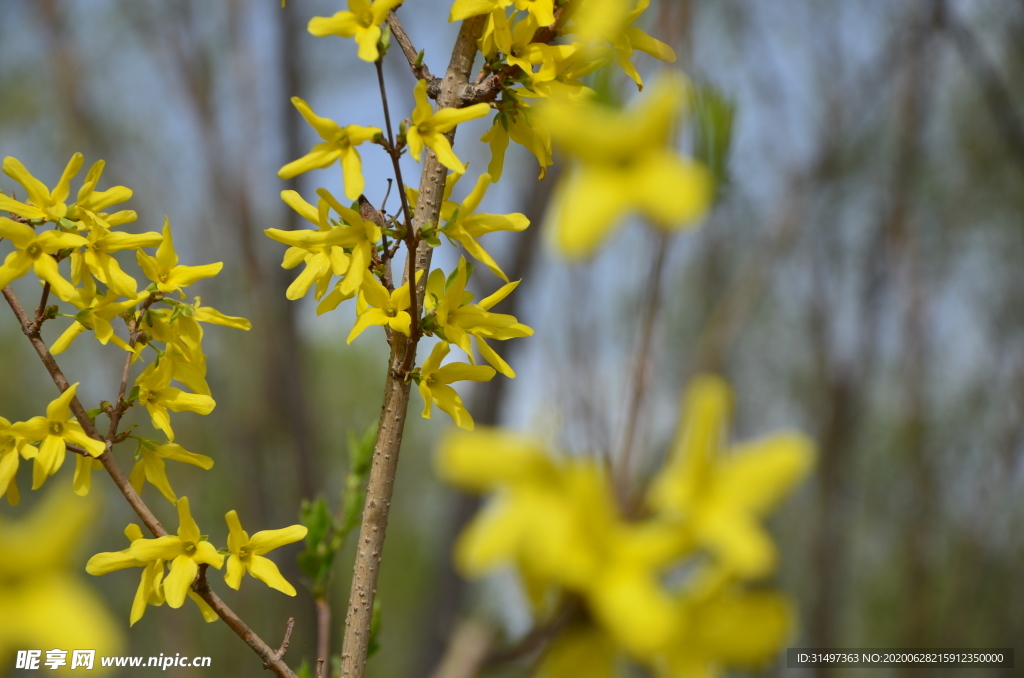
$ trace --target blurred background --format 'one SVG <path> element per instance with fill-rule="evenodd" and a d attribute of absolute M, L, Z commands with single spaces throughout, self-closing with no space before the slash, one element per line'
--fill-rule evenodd
<path fill-rule="evenodd" d="M 617 450 L 633 410 L 639 475 L 654 472 L 674 431 L 680 390 L 694 372 L 713 369 L 729 377 L 738 392 L 735 433 L 741 441 L 784 427 L 803 428 L 821 444 L 818 472 L 770 521 L 783 555 L 777 583 L 797 599 L 801 619 L 793 647 L 1008 647 L 1024 636 L 1024 90 L 1024 4 L 1017 0 L 897 0 L 871 3 L 812 0 L 654 0 L 643 21 L 651 34 L 675 47 L 681 67 L 698 83 L 712 84 L 736 113 L 727 181 L 715 211 L 701 228 L 664 241 L 636 223 L 621 229 L 593 262 L 568 267 L 549 252 L 542 221 L 557 170 L 537 183 L 535 162 L 516 146 L 483 210 L 527 213 L 535 225 L 518 237 L 489 236 L 485 245 L 521 287 L 502 308 L 536 329 L 536 336 L 499 347 L 520 376 L 462 392 L 478 422 L 532 430 L 574 453 Z M 211 471 L 171 463 L 170 480 L 216 543 L 226 538 L 223 514 L 234 507 L 249 531 L 295 524 L 301 498 L 322 497 L 337 507 L 347 466 L 345 436 L 377 421 L 386 345 L 372 332 L 346 347 L 352 305 L 317 319 L 312 299 L 289 304 L 283 293 L 294 272 L 279 268 L 283 247 L 262 236 L 262 229 L 304 227 L 277 197 L 282 188 L 342 190 L 337 166 L 282 183 L 275 172 L 318 140 L 287 100 L 295 94 L 341 124 L 381 125 L 373 67 L 357 60 L 352 41 L 308 36 L 307 19 L 345 8 L 335 0 L 176 0 L 0 0 L 0 156 L 14 155 L 51 187 L 73 152 L 108 161 L 103 185 L 128 184 L 141 220 L 129 230 L 158 230 L 168 214 L 184 264 L 225 261 L 224 274 L 190 289 L 207 305 L 252 319 L 254 331 L 206 330 L 215 413 L 175 417 L 178 443 L 217 460 Z M 442 415 L 423 421 L 413 395 L 380 584 L 382 651 L 369 663 L 372 677 L 429 677 L 461 617 L 499 621 L 509 639 L 529 629 L 522 601 L 502 579 L 467 586 L 450 569 L 451 542 L 477 505 L 440 484 L 431 472 L 432 441 L 451 423 Z M 83 572 L 89 555 L 126 547 L 121 531 L 134 517 L 111 483 L 97 474 L 86 524 L 54 558 L 77 586 L 99 593 L 83 623 L 121 626 L 126 655 L 209 654 L 217 675 L 258 674 L 257 659 L 222 623 L 206 625 L 191 604 L 178 611 L 152 607 L 131 631 L 126 628 L 139 570 L 92 578 Z M 293 600 L 248 579 L 239 595 L 214 577 L 213 586 L 270 645 L 278 645 L 288 616 L 298 620 L 287 659 L 315 658 L 315 609 L 294 561 L 298 545 L 275 552 L 284 573 L 300 590 Z M 0 413 L 12 421 L 39 414 L 57 393 L 9 314 L 0 319 Z M 114 396 L 121 356 L 84 337 L 60 361 L 89 406 Z M 458 26 L 446 24 L 448 3 L 411 0 L 399 15 L 434 74 L 443 73 Z M 0 506 L 0 561 L 16 560 L 11 528 L 47 510 L 45 492 L 31 493 L 29 465 L 22 465 L 20 507 Z M 384 63 L 394 116 L 408 116 L 414 80 L 396 49 Z M 475 176 L 487 166 L 486 120 L 460 127 L 456 148 Z M 364 148 L 367 195 L 378 206 L 386 193 L 387 157 L 376 148 Z M 353 554 L 338 558 L 331 647 L 338 652 Z M 20 597 L 25 578 L 0 575 L 0 611 Z M 0 676 L 13 667 L 12 625 L 0 623 Z M 143 494 L 166 525 L 176 525 L 173 508 L 150 486 Z M 646 317 L 639 302 L 653 283 L 662 289 L 657 313 Z M 645 393 L 635 408 L 630 395 L 638 361 L 646 368 Z M 71 494 L 71 462 L 45 488 Z M 636 88 L 619 73 L 613 89 L 629 102 Z M 446 245 L 434 262 L 450 271 L 458 254 Z M 482 293 L 497 285 L 482 267 L 473 282 Z M 662 64 L 640 55 L 640 72 L 652 77 Z M 34 283 L 23 278 L 14 286 L 28 305 Z M 55 340 L 66 319 L 47 323 L 43 338 Z M 640 349 L 646 323 L 653 323 L 650 350 Z M 169 669 L 167 675 L 207 675 L 209 670 Z M 526 676 L 519 665 L 488 675 Z M 417 166 L 406 157 L 406 177 L 418 177 Z M 0 188 L 9 194 L 18 187 L 2 176 Z M 129 467 L 130 444 L 118 456 Z"/>

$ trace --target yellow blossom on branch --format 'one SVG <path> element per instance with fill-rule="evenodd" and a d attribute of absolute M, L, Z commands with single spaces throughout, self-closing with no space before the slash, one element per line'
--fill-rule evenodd
<path fill-rule="evenodd" d="M 411 330 L 412 319 L 408 311 L 411 305 L 410 286 L 408 282 L 390 293 L 374 276 L 365 276 L 361 290 L 357 319 L 347 339 L 349 344 L 366 329 L 372 326 L 385 326 L 408 336 Z M 417 282 L 422 275 L 422 271 L 417 271 Z"/>
<path fill-rule="evenodd" d="M 208 415 L 216 406 L 215 401 L 208 395 L 188 393 L 170 385 L 174 378 L 172 361 L 161 360 L 149 366 L 140 374 L 135 383 L 139 390 L 138 395 L 139 403 L 145 406 L 150 415 L 153 426 L 164 432 L 170 442 L 174 442 L 174 433 L 171 425 L 169 411 L 174 412 L 190 411 L 202 415 Z"/>
<path fill-rule="evenodd" d="M 27 460 L 35 457 L 38 452 L 37 448 L 29 444 L 29 441 L 10 432 L 11 424 L 7 419 L 0 417 L 0 496 L 6 495 L 8 503 L 13 507 L 20 502 L 20 495 L 16 480 L 16 476 L 21 458 Z"/>
<path fill-rule="evenodd" d="M 290 596 L 296 596 L 296 590 L 281 574 L 274 562 L 262 556 L 272 550 L 304 539 L 308 531 L 306 527 L 301 525 L 294 525 L 281 529 L 260 531 L 250 537 L 242 528 L 236 511 L 232 510 L 227 513 L 225 518 L 229 528 L 228 547 L 231 553 L 227 560 L 225 580 L 230 587 L 238 590 L 243 576 L 246 572 L 269 586 Z"/>
<path fill-rule="evenodd" d="M 454 129 L 458 124 L 488 115 L 491 107 L 485 103 L 476 104 L 465 108 L 444 108 L 435 113 L 427 95 L 427 82 L 420 79 L 414 89 L 414 96 L 416 104 L 411 116 L 411 124 L 407 131 L 407 138 L 410 151 L 416 160 L 420 162 L 422 151 L 425 146 L 434 151 L 439 162 L 446 167 L 460 174 L 465 173 L 465 167 L 453 151 L 449 140 L 444 135 Z"/>
<path fill-rule="evenodd" d="M 441 342 L 436 345 L 423 365 L 417 378 L 419 392 L 425 403 L 422 416 L 427 419 L 431 418 L 431 411 L 434 404 L 450 416 L 458 427 L 468 430 L 475 428 L 473 418 L 465 407 L 460 396 L 450 384 L 460 381 L 486 382 L 491 380 L 496 373 L 493 368 L 486 366 L 478 366 L 461 363 L 450 363 L 442 366 L 441 363 L 450 351 L 449 345 L 445 342 Z"/>
<path fill-rule="evenodd" d="M 84 213 L 89 213 L 101 219 L 107 226 L 118 225 L 136 220 L 137 216 L 133 210 L 123 210 L 112 215 L 105 214 L 104 210 L 111 206 L 131 199 L 134 191 L 124 186 L 116 186 L 103 191 L 95 190 L 105 167 L 105 161 L 99 159 L 90 169 L 78 193 L 76 203 L 68 207 L 67 218 L 78 221 L 82 218 Z"/>
<path fill-rule="evenodd" d="M 589 255 L 598 247 L 618 221 L 630 213 L 638 212 L 662 229 L 673 230 L 690 225 L 702 218 L 710 207 L 713 195 L 713 179 L 705 167 L 679 155 L 672 146 L 672 132 L 685 98 L 686 84 L 679 78 L 667 77 L 659 81 L 636 109 L 620 112 L 604 108 L 597 103 L 554 100 L 538 112 L 538 122 L 559 146 L 578 161 L 559 185 L 555 201 L 555 242 L 565 256 L 576 258 Z"/>
<path fill-rule="evenodd" d="M 79 171 L 83 163 L 82 153 L 75 153 L 66 167 L 58 183 L 52 192 L 26 169 L 22 163 L 13 157 L 6 157 L 2 163 L 3 172 L 20 184 L 25 189 L 28 199 L 26 204 L 0 193 L 0 211 L 12 213 L 27 219 L 57 222 L 67 214 L 66 200 L 70 191 L 70 181 Z"/>
<path fill-rule="evenodd" d="M 71 414 L 69 404 L 76 394 L 78 382 L 70 386 L 56 399 L 48 405 L 45 416 L 38 416 L 11 426 L 9 433 L 33 442 L 39 441 L 39 452 L 34 458 L 33 481 L 33 489 L 40 488 L 47 478 L 57 472 L 65 459 L 67 442 L 81 447 L 94 457 L 98 457 L 104 453 L 106 446 L 104 442 L 90 437 Z"/>
<path fill-rule="evenodd" d="M 187 497 L 181 497 L 177 503 L 179 522 L 178 536 L 169 535 L 153 539 L 138 539 L 132 542 L 130 550 L 132 557 L 141 562 L 147 563 L 156 560 L 171 561 L 169 572 L 163 583 L 164 594 L 168 605 L 174 609 L 181 606 L 198 572 L 199 564 L 206 564 L 218 569 L 222 568 L 224 558 L 210 542 L 204 540 L 197 525 L 191 516 Z"/>
<path fill-rule="evenodd" d="M 405 0 L 348 0 L 348 10 L 338 12 L 331 17 L 315 17 L 309 22 L 308 31 L 313 35 L 319 37 L 334 35 L 346 38 L 354 38 L 359 48 L 358 55 L 360 59 L 371 63 L 377 61 L 380 57 L 378 46 L 382 33 L 380 26 L 385 20 L 389 11 Z"/>
<path fill-rule="evenodd" d="M 71 255 L 73 282 L 79 283 L 82 278 L 90 274 L 119 296 L 131 298 L 136 297 L 137 281 L 122 270 L 113 253 L 129 249 L 136 250 L 145 247 L 157 247 L 163 242 L 163 234 L 155 232 L 133 234 L 111 231 L 87 214 L 83 216 L 86 223 L 92 222 L 86 245 L 81 253 L 76 252 Z"/>
<path fill-rule="evenodd" d="M 147 605 L 159 606 L 165 603 L 163 584 L 165 569 L 164 559 L 158 559 L 147 562 L 141 561 L 134 557 L 130 546 L 122 551 L 99 553 L 90 558 L 86 566 L 86 571 L 96 577 L 115 571 L 131 567 L 140 567 L 144 568 L 130 613 L 130 625 L 134 625 L 144 614 Z M 187 595 L 195 602 L 204 618 L 209 623 L 220 619 L 214 610 L 200 597 L 191 590 Z M 131 543 L 144 538 L 140 527 L 133 523 L 127 526 L 124 533 Z"/>
<path fill-rule="evenodd" d="M 137 261 L 148 279 L 155 283 L 158 289 L 166 294 L 176 291 L 184 298 L 181 288 L 186 287 L 202 279 L 214 277 L 223 269 L 223 262 L 197 266 L 178 265 L 179 259 L 175 249 L 169 219 L 165 217 L 162 235 L 162 241 L 154 257 L 137 249 Z"/>
<path fill-rule="evenodd" d="M 79 235 L 55 230 L 48 230 L 38 234 L 31 226 L 0 216 L 0 238 L 7 238 L 18 249 L 7 255 L 0 269 L 0 289 L 7 286 L 10 282 L 32 271 L 40 278 L 49 283 L 54 293 L 63 300 L 69 300 L 75 294 L 73 285 L 61 276 L 57 261 L 53 255 L 61 250 L 80 247 L 87 243 L 86 239 Z"/>
<path fill-rule="evenodd" d="M 95 283 L 90 280 L 82 287 L 75 290 L 76 294 L 68 300 L 80 311 L 75 315 L 76 320 L 65 330 L 51 346 L 51 354 L 58 355 L 65 351 L 78 336 L 87 330 L 93 330 L 98 341 L 104 345 L 110 342 L 124 350 L 132 350 L 128 344 L 114 333 L 112 321 L 138 304 L 140 300 L 135 298 L 121 301 L 116 293 L 108 291 L 101 295 L 97 294 Z"/>
<path fill-rule="evenodd" d="M 308 171 L 328 167 L 340 158 L 342 169 L 346 196 L 351 200 L 356 200 L 365 188 L 360 156 L 355 147 L 381 134 L 380 128 L 351 125 L 343 127 L 332 120 L 316 115 L 310 106 L 299 97 L 292 97 L 292 103 L 324 141 L 315 145 L 307 155 L 282 167 L 277 176 L 282 179 L 289 179 Z"/>
<path fill-rule="evenodd" d="M 295 191 L 282 191 L 281 198 L 304 218 L 320 227 L 317 231 L 306 229 L 294 230 L 268 229 L 264 231 L 267 236 L 290 247 L 285 253 L 282 265 L 285 269 L 295 268 L 299 263 L 305 263 L 305 270 L 287 287 L 286 296 L 289 300 L 301 299 L 315 285 L 315 298 L 319 300 L 325 292 L 333 275 L 343 275 L 350 267 L 350 258 L 341 245 L 346 240 L 344 230 L 331 224 L 328 217 L 329 203 L 321 197 L 317 209 L 308 203 Z"/>
<path fill-rule="evenodd" d="M 167 477 L 165 459 L 187 463 L 208 470 L 214 466 L 214 460 L 207 456 L 190 452 L 175 443 L 157 444 L 150 440 L 139 440 L 137 460 L 129 476 L 130 483 L 141 496 L 144 484 L 148 482 L 158 489 L 163 496 L 173 504 L 178 501 Z"/>

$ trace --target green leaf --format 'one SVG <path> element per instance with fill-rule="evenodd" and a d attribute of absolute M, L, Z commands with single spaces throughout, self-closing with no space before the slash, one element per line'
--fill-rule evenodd
<path fill-rule="evenodd" d="M 728 183 L 728 162 L 731 148 L 735 111 L 735 105 L 711 84 L 704 84 L 696 88 L 693 104 L 694 117 L 696 122 L 695 139 L 695 156 L 705 164 L 713 174 L 718 191 Z"/>

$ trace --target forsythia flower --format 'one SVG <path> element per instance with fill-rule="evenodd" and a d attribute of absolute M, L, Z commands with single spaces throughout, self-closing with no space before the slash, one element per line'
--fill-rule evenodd
<path fill-rule="evenodd" d="M 483 174 L 479 178 L 475 187 L 451 215 L 444 217 L 447 222 L 441 230 L 446 236 L 462 245 L 468 253 L 485 265 L 495 274 L 507 283 L 508 278 L 493 259 L 475 239 L 483 235 L 497 231 L 521 232 L 531 224 L 525 215 L 517 213 L 505 215 L 481 214 L 475 213 L 491 182 L 490 174 Z"/>
<path fill-rule="evenodd" d="M 260 531 L 250 537 L 242 528 L 236 511 L 232 510 L 227 513 L 225 518 L 229 528 L 228 547 L 231 553 L 227 560 L 225 580 L 230 587 L 239 590 L 243 575 L 247 572 L 267 585 L 290 596 L 296 596 L 296 589 L 282 576 L 274 562 L 262 556 L 269 551 L 304 539 L 308 531 L 306 527 L 301 525 L 294 525 L 281 529 Z"/>
<path fill-rule="evenodd" d="M 37 455 L 38 451 L 34 446 L 30 445 L 26 439 L 10 433 L 11 423 L 6 419 L 0 416 L 0 496 L 6 495 L 8 503 L 13 506 L 17 505 L 20 501 L 20 494 L 17 486 L 16 475 L 19 465 L 20 458 L 28 459 L 33 458 Z"/>
<path fill-rule="evenodd" d="M 365 306 L 361 303 L 356 322 L 347 339 L 349 344 L 366 329 L 372 326 L 385 326 L 408 336 L 411 330 L 411 317 L 407 310 L 411 305 L 409 281 L 390 293 L 374 276 L 366 276 L 363 282 L 360 297 L 360 302 L 365 302 Z M 417 282 L 422 275 L 422 271 L 417 271 Z"/>
<path fill-rule="evenodd" d="M 8 238 L 17 250 L 8 254 L 0 270 L 0 289 L 32 270 L 38 277 L 49 283 L 54 293 L 63 300 L 71 299 L 75 292 L 73 285 L 61 276 L 56 259 L 52 255 L 61 250 L 80 247 L 87 243 L 86 239 L 79 235 L 55 230 L 49 230 L 38 234 L 30 226 L 0 216 L 0 238 Z"/>
<path fill-rule="evenodd" d="M 372 277 L 369 271 L 375 245 L 382 237 L 381 227 L 371 220 L 364 220 L 358 212 L 342 205 L 325 188 L 317 189 L 318 195 L 330 204 L 347 225 L 339 229 L 342 236 L 341 244 L 351 252 L 349 268 L 343 279 L 338 282 L 334 289 L 318 306 L 317 311 L 318 315 L 334 309 L 343 301 L 355 295 L 363 285 L 364 281 Z"/>
<path fill-rule="evenodd" d="M 168 411 L 178 412 L 189 411 L 204 415 L 209 414 L 215 408 L 216 402 L 208 395 L 188 393 L 169 385 L 175 376 L 172 371 L 173 363 L 168 360 L 160 360 L 142 372 L 136 380 L 135 385 L 139 387 L 138 398 L 139 402 L 144 405 L 149 413 L 154 427 L 164 432 L 170 442 L 175 441 Z"/>
<path fill-rule="evenodd" d="M 426 290 L 425 309 L 429 314 L 424 321 L 424 328 L 445 340 L 458 346 L 472 358 L 472 347 L 470 336 L 474 337 L 482 357 L 500 373 L 510 378 L 515 378 L 515 371 L 486 343 L 485 338 L 501 340 L 531 336 L 534 332 L 531 328 L 518 322 L 514 316 L 490 312 L 491 308 L 502 300 L 518 286 L 519 282 L 509 283 L 476 304 L 471 303 L 474 296 L 465 290 L 469 275 L 467 262 L 461 256 L 458 266 L 452 277 L 447 280 L 440 269 L 434 269 L 429 276 Z"/>
<path fill-rule="evenodd" d="M 305 219 L 319 226 L 318 232 L 309 229 L 295 230 L 268 229 L 264 231 L 267 236 L 290 247 L 285 253 L 282 267 L 286 269 L 295 268 L 300 262 L 305 262 L 305 270 L 287 287 L 286 296 L 290 301 L 302 298 L 312 286 L 316 285 L 315 299 L 321 299 L 333 275 L 342 275 L 349 269 L 350 259 L 340 244 L 345 240 L 343 229 L 330 224 L 328 217 L 329 203 L 322 197 L 318 202 L 318 208 L 314 208 L 296 192 L 286 190 L 281 193 L 282 199 Z"/>
<path fill-rule="evenodd" d="M 163 587 L 164 571 L 164 560 L 160 559 L 144 562 L 133 557 L 130 547 L 118 552 L 107 552 L 94 555 L 86 564 L 86 571 L 95 576 L 100 576 L 110 572 L 131 567 L 140 567 L 144 568 L 133 603 L 130 615 L 130 625 L 134 625 L 144 614 L 147 605 L 159 606 L 165 603 Z M 196 603 L 207 623 L 218 620 L 218 616 L 203 599 L 190 590 L 187 595 Z M 131 543 L 144 538 L 140 527 L 133 523 L 127 526 L 124 533 Z"/>
<path fill-rule="evenodd" d="M 193 465 L 208 470 L 214 466 L 214 460 L 207 456 L 190 452 L 174 442 L 156 446 L 155 441 L 140 440 L 136 462 L 130 474 L 129 480 L 136 491 L 141 495 L 144 485 L 147 481 L 157 488 L 165 498 L 173 504 L 177 502 L 177 497 L 172 488 L 167 477 L 164 459 L 169 459 Z"/>
<path fill-rule="evenodd" d="M 490 381 L 496 373 L 493 368 L 486 366 L 476 366 L 463 363 L 451 363 L 441 367 L 441 362 L 450 351 L 449 344 L 442 342 L 436 345 L 427 360 L 423 363 L 418 379 L 418 388 L 425 404 L 422 416 L 428 420 L 431 416 L 432 405 L 435 404 L 450 416 L 458 427 L 468 430 L 473 430 L 474 426 L 473 418 L 465 407 L 460 396 L 449 384 L 459 381 L 470 381 L 483 382 Z"/>
<path fill-rule="evenodd" d="M 102 219 L 108 226 L 126 223 L 137 220 L 137 214 L 132 210 L 123 210 L 112 215 L 104 214 L 103 210 L 117 203 L 125 202 L 132 198 L 133 190 L 123 186 L 116 186 L 104 191 L 97 191 L 96 188 L 105 167 L 105 161 L 99 160 L 92 165 L 78 193 L 76 203 L 68 208 L 67 217 L 73 220 L 81 219 L 82 212 L 88 212 Z"/>
<path fill-rule="evenodd" d="M 684 98 L 685 85 L 679 78 L 663 79 L 637 109 L 627 112 L 611 112 L 594 103 L 581 103 L 562 100 L 553 101 L 538 112 L 538 122 L 564 150 L 580 161 L 559 186 L 556 202 L 555 241 L 566 257 L 579 257 L 591 254 L 605 238 L 617 221 L 630 212 L 638 211 L 662 228 L 676 229 L 700 219 L 710 207 L 713 191 L 712 175 L 702 166 L 679 156 L 671 146 L 672 129 Z"/>
<path fill-rule="evenodd" d="M 224 266 L 222 262 L 198 266 L 178 265 L 179 258 L 175 250 L 169 219 L 165 217 L 162 235 L 162 241 L 154 257 L 137 249 L 137 261 L 147 278 L 155 283 L 158 289 L 165 294 L 178 291 L 182 298 L 186 298 L 181 289 L 203 279 L 216 276 Z"/>
<path fill-rule="evenodd" d="M 361 159 L 355 147 L 381 134 L 380 128 L 351 125 L 344 127 L 327 118 L 317 116 L 308 104 L 299 97 L 293 97 L 292 102 L 308 123 L 314 128 L 324 141 L 318 144 L 305 156 L 289 163 L 280 169 L 277 176 L 282 179 L 289 179 L 308 171 L 328 167 L 340 158 L 342 168 L 346 196 L 351 200 L 356 200 L 363 191 L 365 182 L 362 172 Z"/>
<path fill-rule="evenodd" d="M 441 442 L 437 463 L 440 476 L 464 489 L 493 493 L 494 499 L 465 530 L 456 545 L 455 562 L 469 576 L 479 576 L 503 565 L 514 565 L 531 600 L 540 611 L 551 592 L 564 590 L 577 594 L 586 605 L 580 620 L 560 634 L 542 659 L 537 675 L 547 678 L 567 678 L 572 675 L 613 676 L 621 653 L 641 662 L 661 677 L 717 675 L 717 666 L 755 668 L 771 658 L 784 643 L 792 618 L 788 601 L 777 593 L 743 588 L 741 580 L 766 575 L 773 565 L 771 544 L 756 521 L 809 469 L 812 457 L 810 442 L 796 434 L 779 434 L 745 445 L 721 460 L 729 395 L 725 381 L 705 375 L 694 380 L 685 399 L 679 433 L 667 466 L 655 477 L 643 519 L 630 521 L 621 516 L 602 464 L 589 459 L 551 458 L 540 444 L 524 437 L 494 430 L 451 434 Z M 666 584 L 667 574 L 686 570 L 687 559 L 702 550 L 711 551 L 712 560 L 695 563 L 681 583 Z"/>
<path fill-rule="evenodd" d="M 674 516 L 690 525 L 695 542 L 715 554 L 723 567 L 745 578 L 764 576 L 775 568 L 775 550 L 771 539 L 760 525 L 760 518 L 769 511 L 807 474 L 813 463 L 813 446 L 810 440 L 798 433 L 780 433 L 738 446 L 728 454 L 723 454 L 727 444 L 724 433 L 729 414 L 731 398 L 728 385 L 720 378 L 705 376 L 694 380 L 684 401 L 680 430 L 666 467 L 655 480 L 648 497 L 650 506 L 666 516 Z"/>
<path fill-rule="evenodd" d="M 486 116 L 490 109 L 489 104 L 481 103 L 460 109 L 452 108 L 445 108 L 434 113 L 427 95 L 427 84 L 425 80 L 419 80 L 414 90 L 416 104 L 411 116 L 412 125 L 407 129 L 407 139 L 410 151 L 416 160 L 420 161 L 424 146 L 433 150 L 442 165 L 460 174 L 465 173 L 465 167 L 452 150 L 451 143 L 444 135 L 462 122 Z"/>
<path fill-rule="evenodd" d="M 83 162 L 82 153 L 75 153 L 66 167 L 58 183 L 52 192 L 28 171 L 21 162 L 12 157 L 6 157 L 2 163 L 3 172 L 23 186 L 28 196 L 28 204 L 19 202 L 0 193 L 0 211 L 12 213 L 27 219 L 57 222 L 67 214 L 66 199 L 70 191 L 70 181 L 79 171 Z"/>
<path fill-rule="evenodd" d="M 97 295 L 94 281 L 89 281 L 82 287 L 75 290 L 76 294 L 68 301 L 80 310 L 75 316 L 76 321 L 71 324 L 51 346 L 51 353 L 57 355 L 65 351 L 80 334 L 89 329 L 93 330 L 98 341 L 105 346 L 110 341 L 123 350 L 131 350 L 130 346 L 114 333 L 112 321 L 136 305 L 140 299 L 130 299 L 120 302 L 116 293 L 109 291 L 102 295 Z"/>
<path fill-rule="evenodd" d="M 538 179 L 544 179 L 549 166 L 553 163 L 551 139 L 536 128 L 530 120 L 534 109 L 523 102 L 517 102 L 515 113 L 499 112 L 491 129 L 481 137 L 480 141 L 489 144 L 492 156 L 487 170 L 491 177 L 491 181 L 496 183 L 501 179 L 506 152 L 510 139 L 530 151 L 537 159 L 540 169 Z"/>
<path fill-rule="evenodd" d="M 87 435 L 79 423 L 71 414 L 69 404 L 76 394 L 78 382 L 70 386 L 56 399 L 48 405 L 45 416 L 38 416 L 11 426 L 7 433 L 32 441 L 40 441 L 38 454 L 34 458 L 33 489 L 38 489 L 48 477 L 57 472 L 63 463 L 66 452 L 65 444 L 70 443 L 81 447 L 94 457 L 98 457 L 104 453 L 106 446 L 104 442 L 94 439 Z"/>
<path fill-rule="evenodd" d="M 177 536 L 169 535 L 153 539 L 138 539 L 132 542 L 130 550 L 131 556 L 140 562 L 147 563 L 154 560 L 171 561 L 170 570 L 163 582 L 163 588 L 167 604 L 174 609 L 182 605 L 191 585 L 197 574 L 200 564 L 206 564 L 218 569 L 222 568 L 224 558 L 210 542 L 203 540 L 199 528 L 191 516 L 187 497 L 183 497 L 178 500 L 179 527 Z"/>
<path fill-rule="evenodd" d="M 144 247 L 157 247 L 162 243 L 163 237 L 160 233 L 152 232 L 140 234 L 132 234 L 110 231 L 100 223 L 93 223 L 83 252 L 71 254 L 72 268 L 72 280 L 78 282 L 85 276 L 90 274 L 103 283 L 113 292 L 119 296 L 132 298 L 136 296 L 137 281 L 123 271 L 112 253 L 128 249 L 137 250 Z M 87 215 L 84 219 L 86 223 L 94 219 Z"/>
<path fill-rule="evenodd" d="M 359 48 L 358 55 L 360 59 L 371 63 L 377 61 L 380 57 L 378 46 L 382 33 L 380 26 L 386 19 L 388 12 L 405 0 L 348 0 L 349 11 L 341 11 L 330 17 L 315 17 L 309 22 L 308 30 L 313 36 L 322 37 L 333 35 L 348 38 L 354 38 Z"/>

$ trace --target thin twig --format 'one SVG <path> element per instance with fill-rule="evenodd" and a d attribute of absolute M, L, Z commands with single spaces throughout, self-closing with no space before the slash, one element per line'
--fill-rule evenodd
<path fill-rule="evenodd" d="M 284 636 L 281 644 L 276 654 L 278 659 L 283 659 L 288 649 L 295 622 L 294 618 L 290 617 L 287 622 Z"/>
<path fill-rule="evenodd" d="M 388 137 L 388 153 L 391 158 L 406 224 L 405 242 L 409 253 L 407 274 L 410 281 L 410 301 L 409 314 L 411 318 L 410 333 L 406 356 L 400 371 L 403 379 L 412 367 L 411 362 L 414 358 L 416 345 L 421 333 L 418 302 L 415 281 L 416 264 L 414 255 L 418 236 L 412 226 L 412 215 L 408 202 L 401 170 L 399 151 L 395 145 L 383 71 L 383 56 L 375 62 L 385 121 L 385 126 Z"/>
<path fill-rule="evenodd" d="M 640 417 L 649 365 L 656 317 L 661 295 L 663 272 L 669 240 L 667 232 L 659 231 L 653 243 L 654 249 L 654 260 L 645 286 L 646 296 L 641 328 L 635 355 L 630 394 L 630 403 L 625 415 L 623 440 L 616 473 L 616 488 L 620 500 L 624 506 L 628 495 L 631 472 L 631 462 L 634 450 L 637 425 Z"/>
<path fill-rule="evenodd" d="M 321 597 L 317 597 L 315 601 L 316 605 L 317 619 L 317 656 L 326 659 L 330 657 L 330 636 L 331 608 L 329 603 L 326 598 Z"/>
<path fill-rule="evenodd" d="M 33 325 L 33 331 L 38 333 L 43 323 L 46 319 L 46 306 L 51 289 L 51 286 L 49 282 L 45 282 L 42 292 L 38 308 L 36 310 L 35 319 Z"/>

